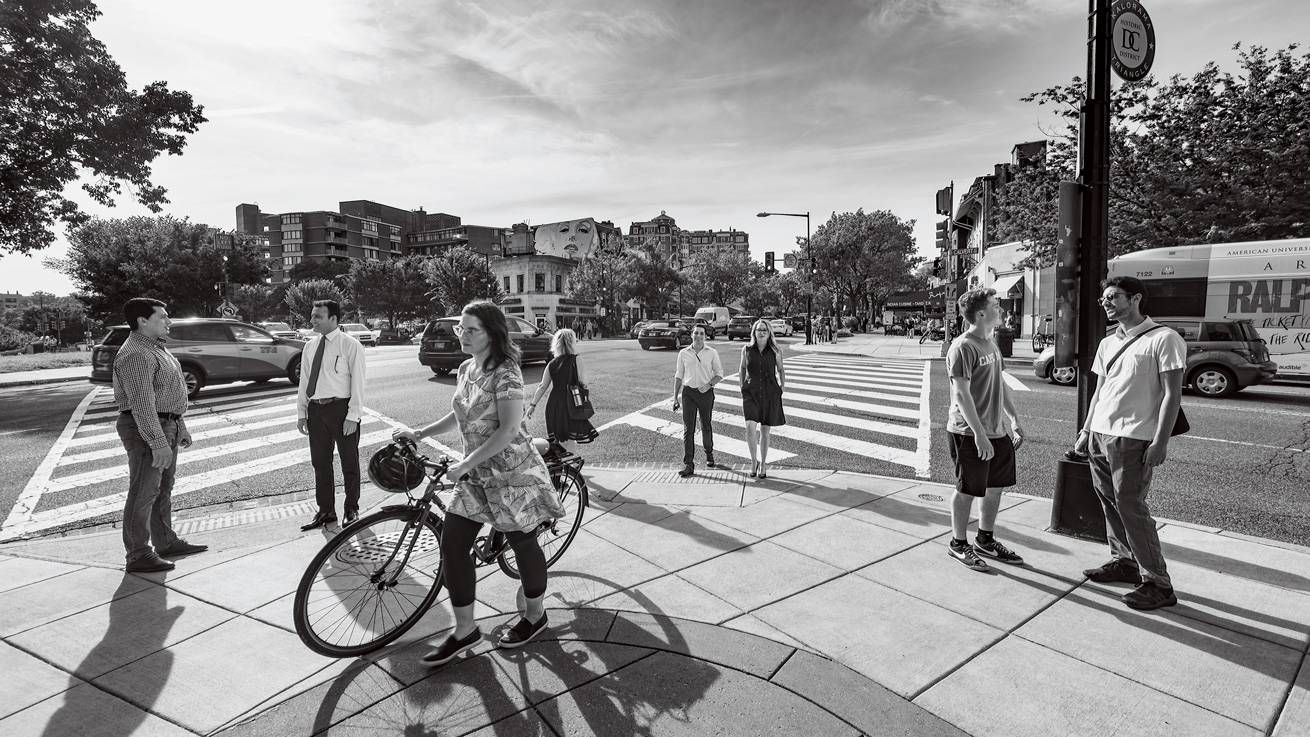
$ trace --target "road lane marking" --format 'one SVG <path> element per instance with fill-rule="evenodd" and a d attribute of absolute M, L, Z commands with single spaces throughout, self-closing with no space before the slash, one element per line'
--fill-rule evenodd
<path fill-rule="evenodd" d="M 671 422 L 637 412 L 630 414 L 607 425 L 626 424 L 652 431 L 682 441 L 684 429 L 681 421 Z M 714 440 L 714 450 L 716 454 L 722 453 L 746 459 L 751 458 L 748 444 L 741 440 L 716 433 Z M 770 456 L 771 460 L 784 460 L 795 456 L 795 454 L 770 448 Z M 730 415 L 714 412 L 712 418 L 715 423 Z"/>
<path fill-rule="evenodd" d="M 0 529 L 7 529 L 13 525 L 30 518 L 51 478 L 58 463 L 92 401 L 101 391 L 101 387 L 95 387 L 83 398 L 70 417 L 65 427 L 33 474 L 16 500 Z"/>
<path fill-rule="evenodd" d="M 1003 379 L 1010 388 L 1015 391 L 1031 391 L 1031 389 L 1025 385 L 1018 378 L 1003 370 L 1001 373 Z"/>

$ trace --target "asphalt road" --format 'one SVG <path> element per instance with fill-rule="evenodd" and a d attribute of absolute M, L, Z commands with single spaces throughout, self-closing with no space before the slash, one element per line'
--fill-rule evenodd
<path fill-rule="evenodd" d="M 1153 509 L 1161 516 L 1302 544 L 1310 540 L 1310 388 L 1257 386 L 1225 401 L 1185 394 L 1184 402 L 1193 430 L 1171 442 L 1169 461 L 1157 471 L 1152 492 Z M 949 399 L 943 361 L 906 365 L 790 351 L 799 338 L 782 339 L 795 377 L 788 401 L 789 424 L 774 437 L 774 467 L 828 468 L 945 482 L 953 481 L 942 425 Z M 210 457 L 198 455 L 179 470 L 179 482 L 198 487 L 177 495 L 175 508 L 181 509 L 312 490 L 312 473 L 303 439 L 291 435 L 286 412 L 294 392 L 287 382 L 277 380 L 263 387 L 239 385 L 206 389 L 188 414 L 215 436 L 199 441 L 187 454 L 219 453 Z M 581 451 L 591 465 L 673 464 L 681 461 L 682 441 L 669 427 L 679 421 L 670 408 L 674 350 L 642 351 L 634 340 L 582 342 L 581 353 L 589 375 L 601 438 Z M 7 460 L 0 472 L 0 520 L 10 512 L 91 387 L 78 383 L 1 391 L 0 438 Z M 365 452 L 382 445 L 393 426 L 426 424 L 448 412 L 455 378 L 436 376 L 418 363 L 414 346 L 369 349 L 368 407 L 378 415 L 364 426 Z M 1023 368 L 1009 369 L 1025 389 L 1014 393 L 1029 436 L 1019 458 L 1020 492 L 1049 497 L 1054 485 L 1056 462 L 1074 435 L 1075 391 L 1039 381 Z M 113 476 L 113 468 L 122 464 L 121 449 L 111 437 L 112 410 L 101 396 L 89 409 L 76 436 L 103 442 L 66 449 L 53 473 L 55 491 L 42 495 L 36 511 L 47 516 L 125 491 L 125 479 Z M 720 464 L 747 469 L 746 454 L 732 455 L 732 443 L 742 438 L 740 398 L 731 379 L 718 390 L 716 429 Z M 47 527 L 41 533 L 117 520 L 122 503 L 64 524 Z M 730 377 L 734 377 L 742 342 L 712 341 Z M 895 414 L 914 404 L 926 392 L 929 422 Z M 540 382 L 543 364 L 523 367 L 529 393 Z M 907 391 L 908 405 L 877 398 Z M 528 425 L 535 434 L 545 434 L 540 415 Z M 821 381 L 841 386 L 822 399 Z M 448 436 L 436 440 L 458 449 L 458 437 Z M 89 481 L 60 483 L 85 476 Z"/>

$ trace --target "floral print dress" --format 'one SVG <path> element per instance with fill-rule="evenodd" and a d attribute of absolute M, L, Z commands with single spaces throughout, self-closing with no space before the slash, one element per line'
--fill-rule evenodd
<path fill-rule="evenodd" d="M 557 498 L 545 463 L 534 447 L 525 423 L 520 422 L 517 433 L 507 447 L 473 469 L 468 480 L 456 485 L 449 512 L 474 521 L 485 523 L 502 532 L 529 531 L 544 521 L 562 517 L 565 513 Z M 465 457 L 484 444 L 499 429 L 498 402 L 525 398 L 521 369 L 510 360 L 485 374 L 470 358 L 459 367 L 457 387 L 451 404 L 463 439 Z"/>

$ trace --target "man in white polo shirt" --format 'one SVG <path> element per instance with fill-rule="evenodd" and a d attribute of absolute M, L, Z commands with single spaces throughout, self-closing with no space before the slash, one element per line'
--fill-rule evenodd
<path fill-rule="evenodd" d="M 1139 584 L 1122 598 L 1131 609 L 1150 610 L 1178 603 L 1163 557 L 1154 519 L 1151 515 L 1146 500 L 1154 468 L 1166 461 L 1168 445 L 1180 405 L 1183 373 L 1186 365 L 1186 347 L 1181 335 L 1141 314 L 1147 298 L 1145 286 L 1139 279 L 1123 276 L 1104 280 L 1100 302 L 1109 320 L 1119 322 L 1117 331 L 1100 342 L 1092 369 L 1100 378 L 1090 402 L 1084 427 L 1079 433 L 1074 450 L 1089 454 L 1093 485 L 1105 511 L 1112 561 L 1083 573 L 1096 582 L 1123 582 Z"/>
<path fill-rule="evenodd" d="M 697 413 L 700 417 L 707 467 L 714 467 L 712 417 L 715 395 L 712 387 L 723 379 L 724 373 L 720 358 L 716 350 L 705 345 L 706 335 L 703 326 L 695 326 L 692 331 L 692 344 L 679 352 L 674 379 L 673 411 L 683 408 L 684 436 L 684 467 L 678 474 L 683 477 L 691 476 L 694 472 L 695 428 Z"/>

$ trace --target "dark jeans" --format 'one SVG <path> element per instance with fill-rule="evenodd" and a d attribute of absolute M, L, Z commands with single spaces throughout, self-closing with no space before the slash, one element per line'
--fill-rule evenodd
<path fill-rule="evenodd" d="M 713 439 L 712 416 L 715 394 L 712 388 L 703 393 L 684 385 L 681 399 L 684 428 L 684 464 L 694 464 L 696 416 L 700 415 L 703 445 L 708 463 L 713 455 Z"/>
<path fill-rule="evenodd" d="M 159 422 L 173 455 L 171 463 L 162 470 L 152 467 L 153 451 L 141 436 L 137 423 L 131 414 L 120 414 L 115 427 L 127 453 L 129 472 L 129 488 L 125 504 L 122 536 L 128 564 L 151 552 L 153 548 L 163 548 L 178 540 L 171 526 L 171 497 L 176 469 L 179 428 L 178 422 L 161 418 Z"/>
<path fill-rule="evenodd" d="M 358 447 L 362 430 L 358 426 L 354 433 L 345 436 L 343 428 L 348 408 L 348 400 L 342 399 L 326 404 L 309 403 L 307 419 L 312 465 L 315 473 L 316 500 L 320 511 L 335 513 L 335 484 L 333 464 L 333 446 L 341 458 L 342 475 L 345 489 L 345 514 L 358 512 L 360 493 L 360 465 Z"/>

